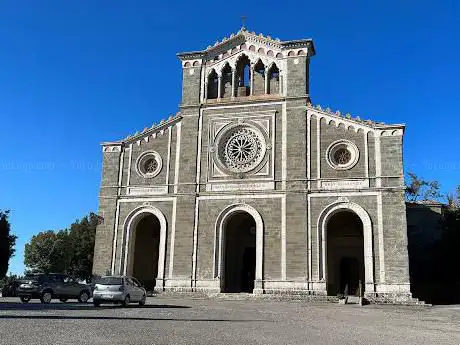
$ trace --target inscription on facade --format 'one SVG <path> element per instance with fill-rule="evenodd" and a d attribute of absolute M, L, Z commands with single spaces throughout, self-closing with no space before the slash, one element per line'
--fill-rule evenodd
<path fill-rule="evenodd" d="M 158 186 L 156 187 L 128 187 L 127 191 L 127 195 L 155 195 L 164 194 L 168 193 L 167 186 Z"/>
<path fill-rule="evenodd" d="M 368 188 L 369 186 L 368 180 L 364 179 L 359 179 L 361 180 L 343 180 L 325 181 L 321 181 L 321 188 L 328 190 L 343 189 L 357 189 Z"/>
<path fill-rule="evenodd" d="M 224 191 L 228 191 L 251 190 L 263 190 L 274 189 L 274 183 L 272 182 L 262 182 L 258 183 L 234 183 L 212 184 L 208 184 L 207 186 L 207 190 L 210 191 L 217 191 L 215 192 Z"/>

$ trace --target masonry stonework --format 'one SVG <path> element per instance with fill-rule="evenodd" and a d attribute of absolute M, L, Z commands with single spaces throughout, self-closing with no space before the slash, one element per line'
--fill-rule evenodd
<path fill-rule="evenodd" d="M 103 168 L 99 202 L 99 213 L 103 220 L 97 228 L 94 267 L 94 274 L 126 274 L 136 276 L 135 235 L 138 222 L 150 214 L 156 217 L 150 228 L 160 239 L 151 251 L 143 249 L 145 257 L 159 252 L 155 274 L 135 277 L 144 282 L 151 282 L 157 291 L 171 290 L 217 292 L 290 293 L 318 296 L 359 293 L 359 286 L 370 300 L 411 301 L 402 164 L 402 145 L 404 125 L 390 125 L 357 118 L 312 105 L 309 93 L 309 76 L 310 60 L 315 54 L 313 40 L 282 41 L 243 30 L 202 51 L 178 54 L 183 69 L 181 106 L 177 114 L 120 141 L 103 143 Z"/>

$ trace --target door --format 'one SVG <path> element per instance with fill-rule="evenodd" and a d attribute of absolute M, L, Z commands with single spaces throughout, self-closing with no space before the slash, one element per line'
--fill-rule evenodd
<path fill-rule="evenodd" d="M 359 262 L 357 258 L 351 257 L 343 257 L 340 263 L 340 287 L 342 292 L 346 295 L 357 295 L 359 291 Z"/>
<path fill-rule="evenodd" d="M 50 279 L 50 284 L 53 291 L 54 296 L 57 297 L 65 296 L 67 295 L 64 283 L 64 278 L 62 275 L 56 274 L 49 277 Z"/>
<path fill-rule="evenodd" d="M 127 280 L 128 291 L 130 296 L 131 301 L 139 301 L 141 298 L 139 290 L 140 292 L 140 290 L 136 285 L 131 278 L 128 277 L 126 280 Z"/>
<path fill-rule="evenodd" d="M 81 287 L 80 284 L 70 277 L 66 276 L 63 279 L 63 294 L 64 294 L 70 297 L 78 297 L 80 292 Z"/>
<path fill-rule="evenodd" d="M 254 287 L 256 259 L 256 247 L 246 247 L 244 250 L 242 267 L 241 278 L 241 291 L 246 292 L 253 292 Z"/>
<path fill-rule="evenodd" d="M 137 289 L 139 295 L 139 299 L 140 301 L 143 297 L 145 292 L 143 287 L 142 286 L 142 285 L 137 279 L 133 277 L 132 280 L 134 284 L 136 289 Z"/>

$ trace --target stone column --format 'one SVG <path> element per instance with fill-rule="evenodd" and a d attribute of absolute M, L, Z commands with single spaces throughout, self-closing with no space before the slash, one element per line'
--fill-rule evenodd
<path fill-rule="evenodd" d="M 283 93 L 283 84 L 284 78 L 282 77 L 281 70 L 279 70 L 279 95 L 282 95 Z"/>
<path fill-rule="evenodd" d="M 263 93 L 268 94 L 269 77 L 269 68 L 267 67 L 265 67 L 265 92 Z"/>
<path fill-rule="evenodd" d="M 236 72 L 235 68 L 232 68 L 232 80 L 231 84 L 232 86 L 231 93 L 231 97 L 232 99 L 235 98 L 235 93 L 237 88 L 236 85 Z"/>
<path fill-rule="evenodd" d="M 251 63 L 250 68 L 250 93 L 251 97 L 253 95 L 254 83 L 254 64 Z"/>
<path fill-rule="evenodd" d="M 208 100 L 207 99 L 208 89 L 208 79 L 206 76 L 206 79 L 204 89 L 204 101 Z"/>
<path fill-rule="evenodd" d="M 218 93 L 217 98 L 221 98 L 222 97 L 221 93 L 222 81 L 222 76 L 220 73 L 218 76 Z"/>

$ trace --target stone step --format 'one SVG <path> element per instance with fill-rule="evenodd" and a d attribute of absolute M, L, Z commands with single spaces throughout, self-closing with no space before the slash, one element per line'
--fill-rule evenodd
<path fill-rule="evenodd" d="M 360 297 L 354 296 L 348 296 L 347 300 L 347 304 L 360 304 Z"/>

